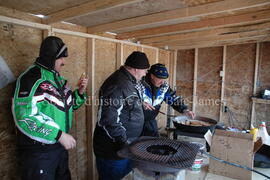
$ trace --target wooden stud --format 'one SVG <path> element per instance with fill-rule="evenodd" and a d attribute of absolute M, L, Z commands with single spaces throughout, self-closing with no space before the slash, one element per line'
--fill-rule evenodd
<path fill-rule="evenodd" d="M 256 92 L 258 77 L 258 69 L 259 65 L 260 49 L 260 44 L 258 41 L 256 44 L 256 55 L 255 66 L 254 81 L 253 92 L 253 96 L 257 95 L 256 94 Z M 252 100 L 252 104 L 251 119 L 250 126 L 253 125 L 254 125 L 255 121 L 255 115 L 256 117 L 255 110 L 255 104 L 254 100 Z"/>
<path fill-rule="evenodd" d="M 176 49 L 174 52 L 174 57 L 173 61 L 174 59 L 173 68 L 173 85 L 172 83 L 173 87 L 176 87 L 176 81 L 177 67 L 177 62 L 178 52 Z"/>
<path fill-rule="evenodd" d="M 87 122 L 86 120 L 87 126 L 87 154 L 87 169 L 88 167 L 87 173 L 88 179 L 95 179 L 96 174 L 95 167 L 95 163 L 93 149 L 93 134 L 95 126 L 96 119 L 95 106 L 95 40 L 96 39 L 92 38 L 87 40 L 88 46 L 87 57 L 87 74 L 89 77 L 89 83 L 87 88 L 88 100 L 86 108 L 86 112 Z"/>
<path fill-rule="evenodd" d="M 158 63 L 159 61 L 159 49 L 157 49 L 156 52 L 156 62 L 154 63 Z"/>
<path fill-rule="evenodd" d="M 194 65 L 194 74 L 193 89 L 193 103 L 192 110 L 195 114 L 196 109 L 197 97 L 197 75 L 198 71 L 197 73 L 198 69 L 198 48 L 195 48 L 195 52 Z"/>
<path fill-rule="evenodd" d="M 116 69 L 117 69 L 122 65 L 124 64 L 123 59 L 123 43 L 117 43 L 116 46 L 117 51 L 116 54 L 117 55 L 116 62 Z"/>
<path fill-rule="evenodd" d="M 225 77 L 226 67 L 227 51 L 227 46 L 225 46 L 227 45 L 223 46 L 223 57 L 222 72 L 221 71 L 222 77 L 221 91 L 220 108 L 220 114 L 219 121 L 222 122 L 223 122 L 222 120 L 224 109 L 226 105 L 226 101 L 224 100 L 225 86 Z"/>
<path fill-rule="evenodd" d="M 52 29 L 52 26 L 51 28 L 47 30 L 44 30 L 42 31 L 43 37 L 44 40 L 47 36 L 54 36 L 55 34 Z"/>
<path fill-rule="evenodd" d="M 171 88 L 176 91 L 177 91 L 176 86 L 176 81 L 177 69 L 176 71 L 177 67 L 177 57 L 178 53 L 177 55 L 178 51 L 176 50 L 172 52 L 171 57 L 171 63 L 170 61 L 171 67 Z M 175 111 L 171 108 L 171 111 L 170 111 L 172 115 L 175 115 Z"/>
<path fill-rule="evenodd" d="M 177 60 L 177 51 L 174 51 L 170 52 L 170 88 L 171 86 L 172 90 L 178 90 L 174 88 L 177 86 L 176 85 L 176 76 Z M 173 115 L 175 115 L 175 111 L 168 105 L 167 109 L 167 113 Z M 167 137 L 171 139 L 173 138 L 173 131 L 172 131 L 169 129 L 167 129 Z M 172 123 L 168 116 L 167 119 L 167 127 L 171 128 Z"/>
<path fill-rule="evenodd" d="M 258 41 L 256 44 L 256 56 L 255 65 L 255 69 L 254 73 L 255 72 L 254 76 L 254 80 L 253 93 L 254 97 L 256 95 L 256 91 L 258 76 L 258 69 L 259 61 L 260 53 L 259 55 L 260 51 L 260 44 Z"/>

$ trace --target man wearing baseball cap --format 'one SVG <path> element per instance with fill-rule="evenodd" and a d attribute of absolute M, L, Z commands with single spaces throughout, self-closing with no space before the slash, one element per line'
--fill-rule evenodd
<path fill-rule="evenodd" d="M 164 101 L 169 105 L 173 107 L 173 109 L 181 113 L 183 113 L 192 118 L 196 115 L 192 111 L 188 110 L 188 107 L 184 103 L 181 97 L 176 95 L 176 92 L 171 89 L 166 80 L 169 76 L 167 69 L 164 64 L 157 63 L 157 64 L 152 65 L 146 76 L 144 83 L 145 89 L 143 96 L 144 106 L 144 119 L 145 119 L 143 131 L 141 136 L 153 136 L 158 137 L 159 135 L 156 118 L 163 102 Z"/>

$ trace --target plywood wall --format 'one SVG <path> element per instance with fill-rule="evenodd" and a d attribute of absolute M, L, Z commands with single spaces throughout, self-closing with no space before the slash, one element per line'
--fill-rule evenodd
<path fill-rule="evenodd" d="M 256 44 L 251 44 L 232 45 L 227 46 L 227 50 L 223 53 L 223 47 L 198 48 L 198 53 L 197 88 L 196 93 L 198 97 L 195 112 L 199 115 L 215 119 L 229 126 L 248 129 L 250 127 L 251 115 L 251 109 L 252 105 L 251 98 L 253 94 L 254 79 L 255 73 L 256 49 Z M 180 87 L 179 94 L 182 94 L 192 96 L 193 85 L 195 50 L 183 50 L 178 51 L 177 68 L 177 86 Z M 262 89 L 270 86 L 269 69 L 269 42 L 265 42 L 260 45 L 257 91 L 258 92 Z M 269 119 L 267 118 L 270 112 L 268 105 L 262 104 L 256 104 L 255 108 L 256 116 L 255 121 L 257 126 L 261 121 L 265 120 L 269 127 Z M 228 107 L 228 112 L 224 112 L 220 115 L 221 84 L 221 80 L 220 73 L 223 69 L 223 57 L 226 63 L 225 64 L 224 99 L 226 107 Z M 200 105 L 202 99 L 213 99 L 217 101 L 213 106 Z M 212 103 L 216 101 L 208 101 Z"/>
<path fill-rule="evenodd" d="M 249 128 L 250 121 L 251 103 L 250 97 L 252 96 L 253 88 L 254 76 L 255 58 L 255 54 L 256 48 L 255 44 L 244 44 L 240 45 L 227 46 L 227 50 L 226 68 L 225 75 L 225 91 L 224 98 L 226 102 L 227 106 L 232 113 L 224 113 L 222 121 L 226 124 L 233 124 L 230 126 L 235 126 L 239 128 Z M 235 123 L 231 122 L 235 120 Z"/>
<path fill-rule="evenodd" d="M 177 56 L 177 61 L 176 78 L 176 82 L 177 94 L 182 96 L 185 100 L 185 105 L 186 103 L 189 107 L 189 109 L 192 109 L 193 93 L 193 87 L 194 67 L 194 56 L 195 50 L 193 49 L 190 50 L 184 50 L 178 51 Z"/>
<path fill-rule="evenodd" d="M 200 116 L 211 118 L 217 120 L 219 119 L 220 104 L 221 82 L 220 72 L 222 69 L 222 61 L 223 47 L 213 47 L 211 48 L 202 48 L 198 50 L 198 71 L 197 86 L 197 90 L 196 95 L 197 93 L 196 113 Z"/>
<path fill-rule="evenodd" d="M 16 77 L 35 61 L 35 59 L 38 54 L 39 46 L 42 39 L 42 31 L 33 29 L 14 25 L 10 25 L 6 23 L 0 23 L 0 54 L 3 58 L 13 73 Z M 0 90 L 1 97 L 0 100 L 0 108 L 1 106 L 0 115 L 0 167 L 0 179 L 6 180 L 15 179 L 19 179 L 18 165 L 16 141 L 15 128 L 13 118 L 11 112 L 11 101 L 13 93 L 12 93 L 15 86 L 15 82 L 11 84 Z M 1 14 L 5 15 L 9 14 L 14 17 L 15 15 L 23 19 L 27 20 L 31 20 L 35 22 L 39 22 L 39 19 L 29 16 L 25 14 L 14 11 L 4 8 L 0 8 Z"/>
<path fill-rule="evenodd" d="M 111 42 L 107 41 L 96 40 L 95 51 L 95 85 L 96 93 L 95 93 L 98 97 L 98 90 L 102 84 L 105 79 L 116 70 L 116 43 Z"/>
<path fill-rule="evenodd" d="M 270 74 L 269 76 L 270 70 L 270 42 L 262 42 L 264 43 L 260 43 L 259 62 L 259 67 L 257 83 L 257 87 L 256 89 L 257 95 L 260 95 L 260 92 L 265 89 L 270 89 Z M 254 125 L 258 127 L 259 125 L 262 121 L 266 122 L 266 125 L 269 131 L 270 131 L 270 105 L 268 104 L 264 104 L 256 103 L 255 106 L 255 123 Z"/>
<path fill-rule="evenodd" d="M 138 51 L 138 48 L 135 46 L 124 44 L 123 47 L 123 63 L 124 63 L 128 56 L 134 51 Z"/>
<path fill-rule="evenodd" d="M 158 63 L 165 64 L 166 68 L 167 66 L 168 71 L 170 71 L 170 59 L 171 53 L 168 51 L 163 50 L 159 50 L 159 52 Z"/>
<path fill-rule="evenodd" d="M 156 50 L 148 48 L 143 48 L 143 51 L 147 56 L 149 60 L 150 65 L 152 65 L 156 63 L 157 62 L 156 55 Z"/>

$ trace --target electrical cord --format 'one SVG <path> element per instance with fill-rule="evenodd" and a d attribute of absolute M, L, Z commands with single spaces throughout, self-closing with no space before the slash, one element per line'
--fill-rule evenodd
<path fill-rule="evenodd" d="M 218 158 L 214 156 L 209 153 L 208 153 L 205 151 L 201 150 L 200 152 L 205 155 L 214 160 L 230 165 L 234 166 L 247 170 L 254 172 L 263 176 L 269 179 L 270 179 L 270 176 L 267 176 L 267 175 L 256 170 L 248 167 L 246 166 L 241 165 L 234 163 L 223 160 Z"/>

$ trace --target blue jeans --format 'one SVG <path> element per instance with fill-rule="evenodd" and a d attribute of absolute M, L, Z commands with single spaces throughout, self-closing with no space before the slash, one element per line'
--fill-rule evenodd
<path fill-rule="evenodd" d="M 129 159 L 113 160 L 109 159 L 105 159 L 98 157 L 96 157 L 96 163 L 99 176 L 99 180 L 119 180 L 121 179 L 129 173 L 132 169 L 132 164 L 130 160 Z"/>

